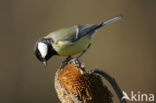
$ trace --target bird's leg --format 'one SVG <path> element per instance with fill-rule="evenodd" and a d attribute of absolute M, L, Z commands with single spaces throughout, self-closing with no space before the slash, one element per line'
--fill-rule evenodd
<path fill-rule="evenodd" d="M 79 59 L 82 55 L 86 53 L 86 52 L 90 46 L 92 44 L 89 44 L 87 48 L 79 55 L 76 57 L 71 59 L 68 63 L 72 62 L 76 60 L 80 60 Z"/>
<path fill-rule="evenodd" d="M 69 62 L 72 58 L 71 56 L 66 56 L 65 60 L 61 62 L 63 63 L 61 64 L 65 64 Z"/>
<path fill-rule="evenodd" d="M 70 56 L 66 56 L 65 60 L 68 61 L 72 59 L 72 57 Z"/>

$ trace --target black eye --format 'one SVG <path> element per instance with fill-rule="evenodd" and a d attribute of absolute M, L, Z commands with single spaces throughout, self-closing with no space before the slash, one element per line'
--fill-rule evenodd
<path fill-rule="evenodd" d="M 37 58 L 38 59 L 41 61 L 42 61 L 42 59 L 41 55 L 37 49 L 35 52 L 35 55 Z"/>
<path fill-rule="evenodd" d="M 41 57 L 41 56 L 40 52 L 37 52 L 37 55 Z"/>

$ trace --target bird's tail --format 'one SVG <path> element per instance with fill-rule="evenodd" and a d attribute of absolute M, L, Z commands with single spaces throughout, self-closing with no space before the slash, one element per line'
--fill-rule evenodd
<path fill-rule="evenodd" d="M 91 25 L 84 28 L 86 29 L 84 29 L 79 32 L 78 33 L 78 39 L 75 39 L 77 40 L 84 36 L 90 34 L 88 35 L 93 36 L 98 29 L 107 25 L 122 18 L 124 16 L 120 15 L 118 16 L 117 16 L 113 18 L 107 20 L 99 24 Z M 74 40 L 74 41 L 75 41 L 76 40 Z"/>
<path fill-rule="evenodd" d="M 107 25 L 120 19 L 124 16 L 122 15 L 118 15 L 120 16 L 117 16 L 113 18 L 107 20 L 99 24 L 99 27 L 102 27 Z"/>

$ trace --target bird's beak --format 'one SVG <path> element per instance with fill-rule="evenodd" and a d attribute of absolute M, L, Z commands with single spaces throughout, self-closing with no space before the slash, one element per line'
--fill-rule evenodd
<path fill-rule="evenodd" d="M 46 67 L 47 65 L 47 61 L 43 61 L 43 63 Z"/>

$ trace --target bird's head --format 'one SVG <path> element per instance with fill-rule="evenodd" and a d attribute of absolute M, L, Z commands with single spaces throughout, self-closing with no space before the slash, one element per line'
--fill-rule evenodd
<path fill-rule="evenodd" d="M 53 55 L 57 55 L 57 53 L 54 49 L 52 45 L 51 45 L 53 41 L 51 38 L 43 38 L 39 40 L 38 40 L 35 45 L 34 50 L 36 56 L 38 60 L 39 60 L 45 64 L 46 66 L 47 64 L 47 60 L 49 60 L 51 56 L 52 58 Z"/>

